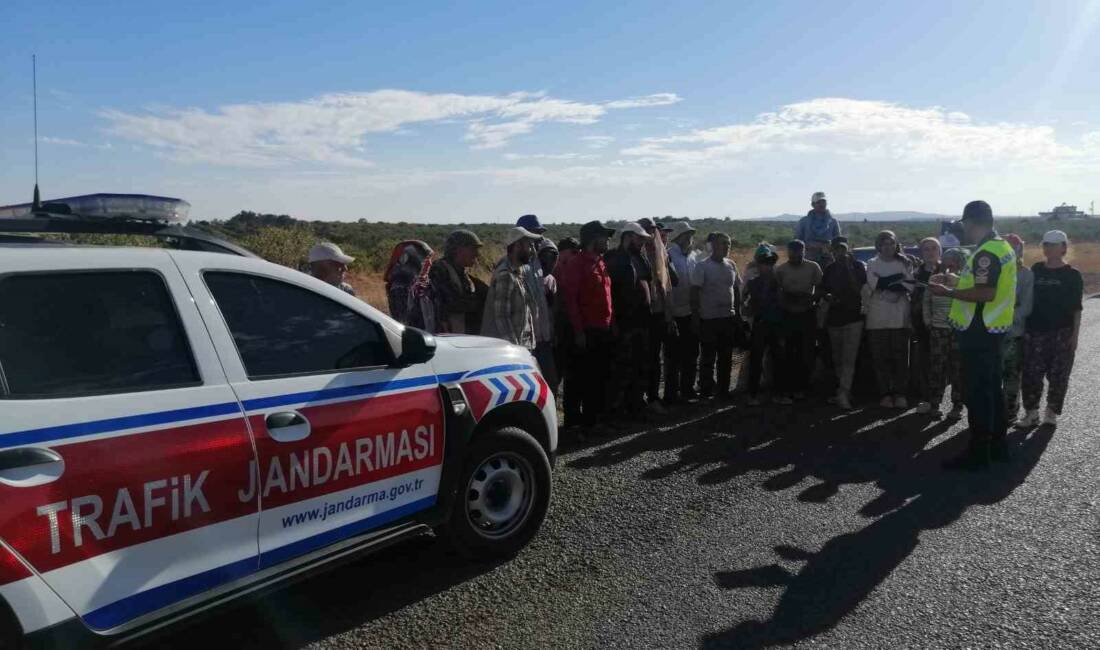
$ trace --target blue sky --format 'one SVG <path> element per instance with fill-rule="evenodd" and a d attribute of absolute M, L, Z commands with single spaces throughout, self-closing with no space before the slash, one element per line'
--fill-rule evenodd
<path fill-rule="evenodd" d="M 1084 206 L 1100 197 L 1100 0 L 961 2 L 796 2 L 465 3 L 300 2 L 86 3 L 5 1 L 0 94 L 0 203 L 28 200 L 33 179 L 29 55 L 38 53 L 41 184 L 46 197 L 101 191 L 159 193 L 188 199 L 197 218 L 228 217 L 243 208 L 313 218 L 448 222 L 506 220 L 527 212 L 567 221 L 660 214 L 752 217 L 804 211 L 813 190 L 826 190 L 834 211 L 915 210 L 954 213 L 969 199 L 984 198 L 1001 214 L 1030 214 L 1064 200 Z"/>

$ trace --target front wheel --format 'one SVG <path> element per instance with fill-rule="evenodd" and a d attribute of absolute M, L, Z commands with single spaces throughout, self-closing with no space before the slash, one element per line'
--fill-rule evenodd
<path fill-rule="evenodd" d="M 548 510 L 551 494 L 551 468 L 545 452 L 531 435 L 516 427 L 504 427 L 475 438 L 463 466 L 459 494 L 449 519 L 442 530 L 462 554 L 478 559 L 510 558 L 530 542 L 540 527 Z"/>

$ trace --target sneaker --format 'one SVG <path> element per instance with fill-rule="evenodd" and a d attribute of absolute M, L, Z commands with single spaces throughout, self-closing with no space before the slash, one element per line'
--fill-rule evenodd
<path fill-rule="evenodd" d="M 1024 417 L 1019 420 L 1017 427 L 1023 429 L 1032 428 L 1037 427 L 1040 421 L 1038 410 L 1026 410 Z"/>
<path fill-rule="evenodd" d="M 880 407 L 885 408 L 894 408 L 895 404 L 893 398 L 888 395 L 883 397 L 880 403 Z"/>
<path fill-rule="evenodd" d="M 851 410 L 852 408 L 848 395 L 844 392 L 840 392 L 836 397 L 835 402 L 837 406 L 843 410 Z"/>
<path fill-rule="evenodd" d="M 1047 426 L 1056 427 L 1057 425 L 1058 414 L 1048 407 L 1045 411 L 1042 421 L 1043 426 Z"/>
<path fill-rule="evenodd" d="M 963 405 L 954 405 L 947 415 L 947 419 L 953 421 L 958 421 L 962 419 L 963 415 Z"/>
<path fill-rule="evenodd" d="M 746 401 L 746 405 L 750 407 L 758 407 L 762 404 L 758 397 L 754 396 L 749 396 Z"/>
<path fill-rule="evenodd" d="M 793 400 L 787 396 L 779 396 L 772 399 L 773 403 L 781 405 L 789 405 L 793 404 Z"/>
<path fill-rule="evenodd" d="M 906 410 L 909 408 L 907 400 L 904 396 L 899 396 L 895 398 L 893 406 L 899 409 Z"/>
<path fill-rule="evenodd" d="M 920 414 L 925 415 L 930 413 L 932 409 L 932 404 L 926 401 L 921 401 L 916 408 L 916 413 Z"/>

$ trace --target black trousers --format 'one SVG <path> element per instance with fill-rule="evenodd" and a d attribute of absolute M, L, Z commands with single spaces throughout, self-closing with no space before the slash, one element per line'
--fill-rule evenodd
<path fill-rule="evenodd" d="M 699 352 L 699 339 L 693 329 L 692 316 L 676 317 L 677 333 L 675 337 L 670 337 L 668 343 L 671 353 L 666 359 L 665 392 L 665 400 L 672 400 L 691 397 L 695 390 Z"/>
<path fill-rule="evenodd" d="M 733 317 L 712 319 L 704 319 L 700 321 L 700 340 L 702 349 L 700 363 L 700 388 L 702 393 L 707 395 L 728 393 L 731 381 L 733 347 L 734 343 L 735 321 Z M 714 377 L 717 370 L 717 379 Z"/>
<path fill-rule="evenodd" d="M 646 396 L 649 401 L 659 400 L 660 379 L 661 381 L 662 371 L 666 379 L 665 397 L 668 398 L 668 378 L 671 354 L 671 349 L 673 341 L 668 329 L 664 313 L 650 314 L 648 345 L 649 345 L 648 376 L 646 387 Z"/>
<path fill-rule="evenodd" d="M 784 352 L 781 364 L 788 377 L 786 389 L 790 391 L 803 392 L 809 389 L 814 368 L 817 328 L 816 313 L 812 309 L 805 312 L 784 312 L 784 326 L 786 330 L 783 347 Z"/>
<path fill-rule="evenodd" d="M 573 383 L 579 390 L 579 425 L 594 425 L 606 415 L 608 390 L 611 374 L 611 365 L 615 342 L 610 329 L 585 329 L 586 345 L 582 350 L 574 346 L 570 369 L 573 374 Z"/>
<path fill-rule="evenodd" d="M 774 385 L 771 391 L 776 394 L 781 394 L 787 392 L 786 379 L 786 370 L 781 362 L 783 339 L 780 329 L 783 325 L 766 323 L 757 320 L 752 327 L 749 366 L 748 389 L 750 396 L 756 396 L 759 392 L 760 383 L 763 372 L 766 355 L 770 352 L 776 363 L 773 364 L 774 372 Z"/>
<path fill-rule="evenodd" d="M 984 442 L 1005 440 L 1008 427 L 1004 397 L 1002 367 L 1002 346 L 1003 334 L 989 334 L 983 327 L 973 328 L 957 333 L 957 339 L 966 387 L 965 394 L 972 445 Z"/>

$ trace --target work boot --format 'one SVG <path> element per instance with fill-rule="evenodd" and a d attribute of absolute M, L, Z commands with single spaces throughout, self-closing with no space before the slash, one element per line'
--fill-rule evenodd
<path fill-rule="evenodd" d="M 956 471 L 980 471 L 988 468 L 991 462 L 990 451 L 990 444 L 987 438 L 979 441 L 972 440 L 970 445 L 964 453 L 953 459 L 947 461 L 942 465 L 946 469 Z"/>

